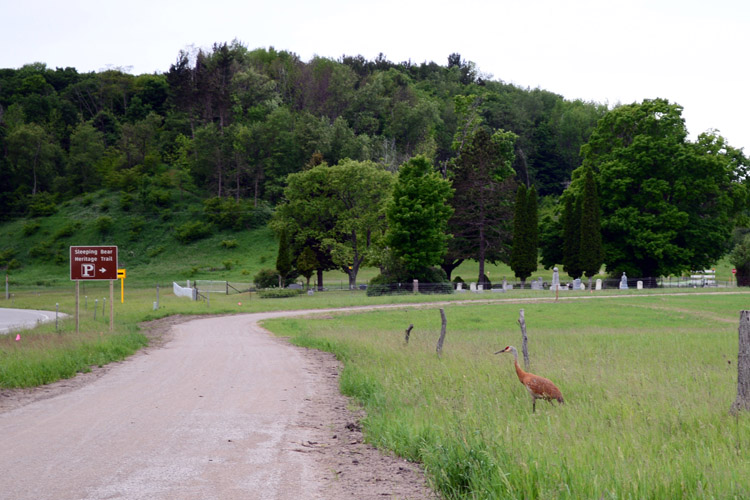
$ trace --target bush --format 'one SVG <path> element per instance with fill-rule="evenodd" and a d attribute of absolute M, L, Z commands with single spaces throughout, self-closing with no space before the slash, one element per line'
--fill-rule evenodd
<path fill-rule="evenodd" d="M 67 224 L 54 233 L 53 238 L 56 241 L 60 239 L 72 236 L 81 228 L 81 222 L 73 222 Z"/>
<path fill-rule="evenodd" d="M 9 265 L 16 253 L 17 252 L 13 249 L 8 249 L 0 252 L 0 267 L 10 266 Z"/>
<path fill-rule="evenodd" d="M 145 219 L 142 217 L 134 217 L 130 219 L 129 237 L 131 241 L 136 241 L 142 232 L 145 226 Z"/>
<path fill-rule="evenodd" d="M 236 239 L 232 239 L 230 240 L 223 240 L 221 243 L 221 247 L 226 249 L 230 249 L 238 247 L 238 243 Z"/>
<path fill-rule="evenodd" d="M 122 192 L 120 198 L 120 206 L 121 210 L 126 212 L 130 211 L 132 207 L 134 202 L 134 198 L 132 194 L 126 192 Z"/>
<path fill-rule="evenodd" d="M 163 208 L 170 206 L 172 201 L 172 196 L 170 191 L 165 189 L 151 189 L 145 197 L 145 201 L 150 205 Z"/>
<path fill-rule="evenodd" d="M 114 220 L 109 216 L 102 216 L 97 218 L 95 222 L 95 226 L 97 230 L 101 234 L 107 234 L 111 231 L 114 226 Z"/>
<path fill-rule="evenodd" d="M 175 228 L 175 238 L 181 243 L 185 244 L 205 238 L 211 234 L 211 225 L 200 221 L 191 221 Z"/>
<path fill-rule="evenodd" d="M 267 288 L 278 287 L 279 280 L 277 271 L 273 269 L 261 269 L 253 278 L 256 288 Z"/>
<path fill-rule="evenodd" d="M 299 296 L 302 292 L 302 290 L 296 289 L 272 289 L 274 288 L 260 291 L 258 293 L 259 298 L 263 299 L 268 298 L 285 298 Z"/>
<path fill-rule="evenodd" d="M 279 282 L 279 275 L 277 270 L 265 268 L 258 272 L 253 278 L 256 288 L 260 289 L 265 288 L 278 288 Z M 299 274 L 296 270 L 292 270 L 286 277 L 283 282 L 283 286 L 287 286 L 295 282 Z"/>
<path fill-rule="evenodd" d="M 30 200 L 28 204 L 29 208 L 29 212 L 31 216 L 47 216 L 52 215 L 57 212 L 57 203 L 54 196 L 46 192 L 42 192 L 30 197 Z"/>
<path fill-rule="evenodd" d="M 381 274 L 372 279 L 369 284 L 367 290 L 367 296 L 376 296 L 388 294 L 392 294 L 413 293 L 413 279 L 418 280 L 418 285 L 419 293 L 432 293 L 449 294 L 453 293 L 454 287 L 452 283 L 448 281 L 445 273 L 441 268 L 427 267 L 413 274 L 407 275 L 402 273 L 394 274 Z"/>
<path fill-rule="evenodd" d="M 165 251 L 165 247 L 162 245 L 159 246 L 154 248 L 147 249 L 147 255 L 150 259 L 160 254 Z"/>
<path fill-rule="evenodd" d="M 26 222 L 22 228 L 22 232 L 24 236 L 30 236 L 35 233 L 39 230 L 41 226 L 40 222 L 34 220 Z"/>

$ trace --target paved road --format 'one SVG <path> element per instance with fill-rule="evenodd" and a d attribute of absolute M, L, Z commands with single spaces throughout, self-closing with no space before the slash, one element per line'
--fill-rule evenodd
<path fill-rule="evenodd" d="M 319 489 L 323 472 L 309 454 L 299 452 L 297 444 L 311 438 L 302 416 L 302 407 L 317 391 L 309 363 L 299 351 L 261 330 L 255 321 L 283 313 L 265 313 L 194 320 L 175 327 L 174 339 L 163 348 L 134 357 L 113 367 L 109 373 L 82 388 L 0 414 L 0 498 L 15 499 L 202 499 L 313 499 L 326 497 Z"/>
<path fill-rule="evenodd" d="M 11 331 L 20 330 L 34 327 L 40 322 L 44 322 L 55 321 L 55 311 L 47 311 L 23 309 L 0 308 L 0 334 L 6 334 Z M 61 313 L 60 318 L 66 315 Z"/>

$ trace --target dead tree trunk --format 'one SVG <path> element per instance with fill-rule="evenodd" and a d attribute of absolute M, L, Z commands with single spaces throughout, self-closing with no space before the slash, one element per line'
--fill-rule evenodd
<path fill-rule="evenodd" d="M 410 334 L 413 328 L 413 324 L 410 324 L 408 328 L 406 329 L 405 334 L 405 343 L 408 344 L 409 342 Z"/>
<path fill-rule="evenodd" d="M 736 414 L 740 411 L 745 411 L 750 410 L 750 311 L 744 310 L 740 312 L 739 334 L 738 371 L 738 377 L 737 398 L 730 410 L 732 414 Z"/>
<path fill-rule="evenodd" d="M 525 324 L 524 309 L 520 309 L 519 318 L 518 322 L 520 326 L 522 334 L 522 350 L 524 359 L 525 369 L 527 371 L 530 369 L 529 366 L 530 365 L 528 352 L 527 341 L 526 325 Z"/>
<path fill-rule="evenodd" d="M 441 333 L 438 341 L 436 350 L 439 357 L 442 353 L 442 349 L 444 340 L 446 333 L 446 326 L 447 322 L 445 314 L 444 309 L 440 308 L 441 320 Z"/>

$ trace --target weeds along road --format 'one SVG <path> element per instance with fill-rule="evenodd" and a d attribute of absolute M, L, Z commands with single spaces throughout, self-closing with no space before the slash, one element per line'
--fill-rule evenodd
<path fill-rule="evenodd" d="M 270 317 L 304 314 L 300 311 L 216 317 L 194 320 L 174 326 L 172 339 L 162 348 L 150 350 L 113 366 L 105 375 L 75 390 L 0 413 L 0 499 L 96 499 L 115 498 L 138 499 L 285 499 L 348 498 L 326 487 L 336 480 L 332 466 L 310 450 L 320 440 L 321 426 L 312 425 L 309 407 L 322 389 L 320 370 L 313 369 L 305 351 L 273 337 L 259 327 L 256 321 Z M 335 381 L 328 385 L 337 393 Z"/>

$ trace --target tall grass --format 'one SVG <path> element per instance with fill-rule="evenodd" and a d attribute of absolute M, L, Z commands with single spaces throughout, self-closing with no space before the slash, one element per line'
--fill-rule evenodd
<path fill-rule="evenodd" d="M 424 463 L 433 484 L 446 498 L 595 499 L 750 498 L 750 416 L 730 417 L 728 410 L 736 395 L 738 311 L 747 307 L 747 295 L 642 296 L 553 303 L 473 305 L 447 305 L 448 331 L 442 358 L 434 353 L 441 322 L 436 308 L 382 311 L 324 319 L 290 319 L 266 321 L 266 325 L 279 335 L 291 335 L 297 343 L 334 351 L 346 364 L 341 377 L 341 390 L 357 398 L 368 412 L 364 425 L 368 441 Z M 516 377 L 510 356 L 492 353 L 510 343 L 520 348 L 519 308 L 525 308 L 532 372 L 551 378 L 562 390 L 567 404 L 560 406 L 540 402 L 532 414 L 530 398 Z M 413 322 L 410 344 L 404 345 L 404 329 Z"/>

